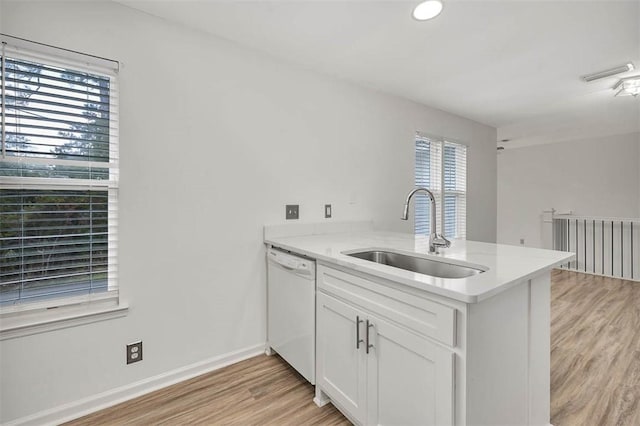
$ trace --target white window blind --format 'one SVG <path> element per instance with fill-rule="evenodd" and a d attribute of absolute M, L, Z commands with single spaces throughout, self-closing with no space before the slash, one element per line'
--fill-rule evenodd
<path fill-rule="evenodd" d="M 466 238 L 466 145 L 450 142 L 443 138 L 434 137 L 417 134 L 415 142 L 416 161 L 415 166 L 415 185 L 428 188 L 433 192 L 436 198 L 436 219 L 439 229 L 447 238 Z M 417 193 L 415 203 L 415 221 L 414 230 L 416 234 L 430 235 L 430 205 L 426 194 Z"/>
<path fill-rule="evenodd" d="M 117 81 L 115 68 L 64 58 L 3 40 L 0 72 L 1 118 L 0 191 L 0 310 L 6 311 L 27 306 L 27 302 L 42 302 L 37 306 L 57 306 L 64 303 L 117 297 L 117 215 L 118 147 Z"/>

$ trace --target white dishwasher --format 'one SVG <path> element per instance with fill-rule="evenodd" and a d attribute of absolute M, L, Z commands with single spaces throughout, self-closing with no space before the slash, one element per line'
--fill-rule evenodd
<path fill-rule="evenodd" d="M 272 247 L 267 250 L 268 264 L 267 300 L 268 308 L 268 325 L 267 329 L 268 345 L 284 359 L 312 384 L 315 384 L 315 311 L 316 267 L 315 262 Z"/>

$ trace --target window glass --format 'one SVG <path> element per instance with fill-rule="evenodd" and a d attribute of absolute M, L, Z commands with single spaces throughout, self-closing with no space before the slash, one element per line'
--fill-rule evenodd
<path fill-rule="evenodd" d="M 26 52 L 4 53 L 4 72 L 0 72 L 4 102 L 2 109 L 0 172 L 0 307 L 65 297 L 107 293 L 117 296 L 116 268 L 117 214 L 117 118 L 115 76 L 111 73 L 88 72 L 60 65 L 60 58 L 36 61 Z"/>

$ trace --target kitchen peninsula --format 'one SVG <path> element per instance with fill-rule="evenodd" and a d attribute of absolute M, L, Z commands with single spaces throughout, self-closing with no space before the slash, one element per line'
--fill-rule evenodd
<path fill-rule="evenodd" d="M 375 231 L 364 224 L 354 223 L 334 227 L 307 225 L 265 227 L 265 242 L 268 247 L 303 256 L 317 262 L 316 283 L 316 404 L 331 402 L 356 424 L 384 424 L 457 425 L 492 424 L 549 425 L 550 416 L 550 270 L 573 259 L 572 253 L 468 241 L 454 241 L 450 248 L 430 255 L 428 238 L 409 234 Z M 408 263 L 380 264 L 380 253 L 422 262 L 446 264 L 447 270 L 430 275 L 405 269 Z M 474 271 L 465 277 L 450 278 L 458 271 Z M 365 257 L 374 252 L 378 257 Z"/>

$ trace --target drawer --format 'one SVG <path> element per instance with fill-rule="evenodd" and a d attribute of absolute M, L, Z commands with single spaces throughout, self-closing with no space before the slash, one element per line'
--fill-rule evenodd
<path fill-rule="evenodd" d="M 370 280 L 328 267 L 319 264 L 317 271 L 317 281 L 318 289 L 348 301 L 405 327 L 419 334 L 429 337 L 452 347 L 456 345 L 455 329 L 456 309 L 431 300 L 413 295 L 388 286 L 380 282 L 376 282 L 374 277 Z"/>

